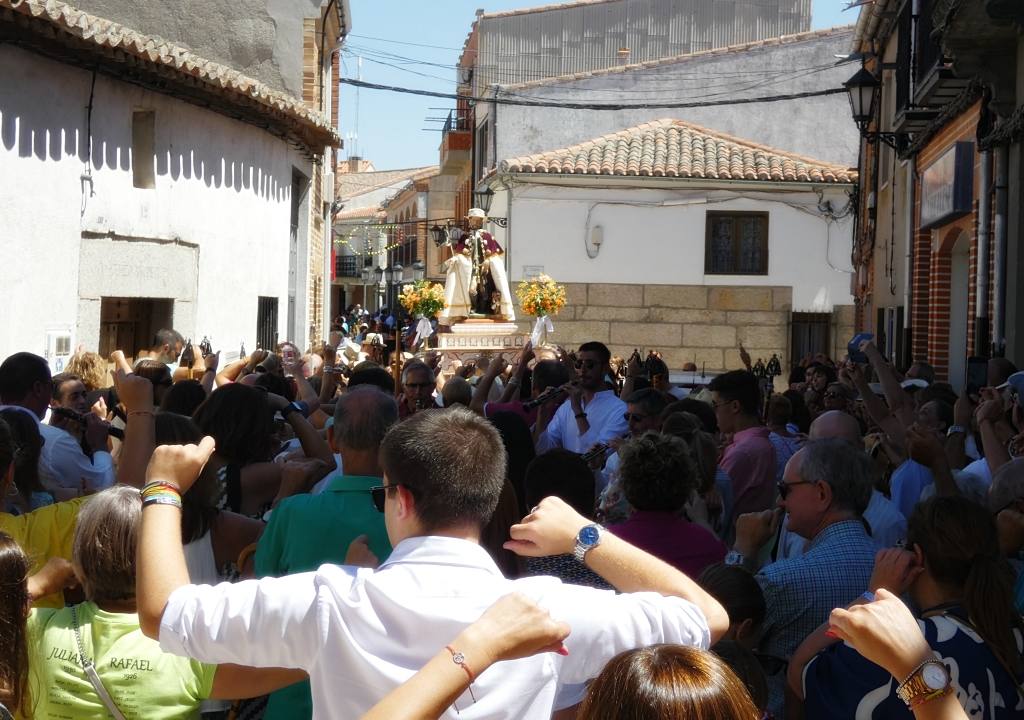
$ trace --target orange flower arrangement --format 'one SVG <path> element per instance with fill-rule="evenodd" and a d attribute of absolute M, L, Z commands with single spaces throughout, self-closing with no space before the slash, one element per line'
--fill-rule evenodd
<path fill-rule="evenodd" d="M 421 315 L 425 318 L 435 317 L 445 306 L 445 293 L 442 285 L 424 280 L 419 280 L 412 284 L 403 286 L 399 299 L 400 304 L 412 315 Z"/>
<path fill-rule="evenodd" d="M 516 290 L 516 294 L 524 311 L 528 314 L 538 318 L 557 314 L 566 305 L 566 291 L 564 286 L 558 284 L 551 278 L 545 275 L 541 275 L 536 278 L 520 282 Z"/>

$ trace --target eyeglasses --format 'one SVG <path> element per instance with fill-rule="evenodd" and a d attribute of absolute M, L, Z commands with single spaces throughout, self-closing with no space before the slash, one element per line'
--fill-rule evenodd
<path fill-rule="evenodd" d="M 841 393 L 833 391 L 829 391 L 824 393 L 824 398 L 831 399 L 845 399 Z"/>
<path fill-rule="evenodd" d="M 630 413 L 628 412 L 623 415 L 624 419 L 627 423 L 633 421 L 642 422 L 649 418 L 647 416 L 635 413 Z"/>
<path fill-rule="evenodd" d="M 589 370 L 597 367 L 597 362 L 593 360 L 576 360 L 575 365 L 576 369 L 585 369 Z"/>
<path fill-rule="evenodd" d="M 369 489 L 373 503 L 377 511 L 383 513 L 385 508 L 385 503 L 387 492 L 401 486 L 401 483 L 388 485 L 374 486 Z"/>
<path fill-rule="evenodd" d="M 405 383 L 405 387 L 412 389 L 419 389 L 423 388 L 434 387 L 436 383 L 428 382 L 422 383 Z"/>
<path fill-rule="evenodd" d="M 809 481 L 799 481 L 788 483 L 781 481 L 777 483 L 777 487 L 780 498 L 783 500 L 787 499 L 791 489 L 796 486 L 801 485 L 810 485 L 816 483 Z"/>

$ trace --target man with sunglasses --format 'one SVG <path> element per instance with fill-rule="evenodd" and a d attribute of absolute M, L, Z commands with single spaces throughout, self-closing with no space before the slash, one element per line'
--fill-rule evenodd
<path fill-rule="evenodd" d="M 611 440 L 624 438 L 628 429 L 628 422 L 626 418 L 627 406 L 605 382 L 611 373 L 610 365 L 611 353 L 602 342 L 588 342 L 581 345 L 577 353 L 576 367 L 577 379 L 566 387 L 570 400 L 560 406 L 546 427 L 541 428 L 537 441 L 537 452 L 541 453 L 554 448 L 562 448 L 582 454 L 599 444 L 608 444 Z"/>
<path fill-rule="evenodd" d="M 215 447 L 210 437 L 197 446 L 163 446 L 154 451 L 146 479 L 159 485 L 162 500 L 144 503 L 138 554 L 137 597 L 141 629 L 167 652 L 209 661 L 214 658 L 249 666 L 300 668 L 310 674 L 315 715 L 325 720 L 358 718 L 437 654 L 447 650 L 457 672 L 466 672 L 471 685 L 442 716 L 447 719 L 474 720 L 549 717 L 560 686 L 588 682 L 618 653 L 656 643 L 674 643 L 706 648 L 725 633 L 729 620 L 722 606 L 684 573 L 602 530 L 558 498 L 547 497 L 511 530 L 507 549 L 531 557 L 571 554 L 621 592 L 564 584 L 551 576 L 507 580 L 479 542 L 484 527 L 497 506 L 505 480 L 506 460 L 500 435 L 490 423 L 465 408 L 455 408 L 417 415 L 392 427 L 381 446 L 382 485 L 372 491 L 395 550 L 376 571 L 331 565 L 306 574 L 210 587 L 190 585 L 180 543 L 181 514 L 172 497 L 191 486 Z M 483 661 L 451 640 L 500 597 L 518 591 L 571 627 L 564 654 L 541 654 L 502 663 L 500 669 L 482 672 Z"/>
<path fill-rule="evenodd" d="M 846 606 L 867 590 L 874 564 L 876 548 L 863 522 L 863 515 L 869 503 L 872 489 L 868 459 L 863 451 L 838 438 L 811 441 L 792 457 L 778 486 L 778 507 L 774 510 L 744 514 L 737 519 L 735 548 L 726 556 L 726 563 L 740 565 L 756 571 L 760 551 L 775 535 L 784 514 L 788 514 L 789 530 L 808 541 L 803 556 L 766 564 L 755 576 L 765 596 L 766 609 L 761 650 L 775 657 L 788 659 L 803 640 L 828 618 L 833 608 Z M 783 695 L 785 672 L 769 677 L 769 710 L 775 717 L 783 717 Z"/>

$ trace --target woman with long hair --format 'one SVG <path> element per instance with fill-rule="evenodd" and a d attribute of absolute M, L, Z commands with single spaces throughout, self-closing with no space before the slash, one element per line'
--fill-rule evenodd
<path fill-rule="evenodd" d="M 22 548 L 8 535 L 0 531 L 0 648 L 4 648 L 0 655 L 0 720 L 8 719 L 14 711 L 28 717 L 26 710 L 30 705 L 27 687 L 28 658 L 25 623 L 29 603 L 28 582 L 30 563 Z"/>
<path fill-rule="evenodd" d="M 38 422 L 31 416 L 22 410 L 14 408 L 6 408 L 0 411 L 0 416 L 9 428 L 13 442 L 13 461 L 14 471 L 13 484 L 4 496 L 4 510 L 15 515 L 20 515 L 54 503 L 54 496 L 44 489 L 39 478 L 38 466 L 43 444 L 43 439 L 38 428 Z"/>
<path fill-rule="evenodd" d="M 1024 709 L 1024 657 L 1024 623 L 1012 602 L 1013 571 L 1001 555 L 995 521 L 986 509 L 962 497 L 936 497 L 918 505 L 909 519 L 906 548 L 880 551 L 869 589 L 883 588 L 898 596 L 907 594 L 919 611 L 921 629 L 937 658 L 948 668 L 950 687 L 970 716 L 994 719 L 1020 717 Z M 895 692 L 905 678 L 892 679 L 889 673 L 818 629 L 798 649 L 789 663 L 789 687 L 804 700 L 805 716 L 816 718 L 911 718 L 911 712 Z"/>

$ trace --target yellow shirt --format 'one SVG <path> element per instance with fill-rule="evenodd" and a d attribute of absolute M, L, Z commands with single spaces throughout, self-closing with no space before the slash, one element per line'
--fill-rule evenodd
<path fill-rule="evenodd" d="M 15 516 L 0 512 L 0 531 L 10 535 L 27 554 L 32 565 L 30 572 L 35 573 L 52 557 L 60 557 L 71 561 L 73 539 L 78 513 L 83 503 L 88 498 L 78 498 L 73 500 L 53 504 L 19 516 Z M 57 593 L 39 599 L 34 605 L 38 607 L 63 607 L 64 603 L 62 593 Z"/>

